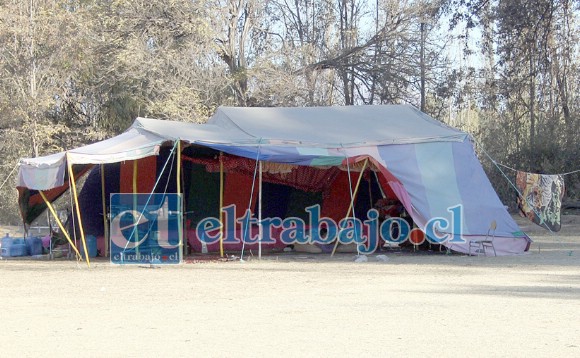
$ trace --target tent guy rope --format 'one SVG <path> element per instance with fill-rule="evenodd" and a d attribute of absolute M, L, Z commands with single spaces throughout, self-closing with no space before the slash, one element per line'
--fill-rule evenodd
<path fill-rule="evenodd" d="M 242 247 L 240 257 L 240 262 L 243 262 L 244 251 L 247 237 L 250 219 L 251 211 L 251 206 L 255 189 L 255 184 L 258 170 L 259 166 L 259 160 L 261 151 L 261 147 L 262 139 L 258 140 L 258 146 L 257 151 L 255 168 L 254 170 L 251 191 L 248 206 L 247 212 L 248 216 L 248 220 L 244 227 L 244 233 L 242 233 Z M 250 234 L 251 236 L 251 229 Z"/>
<path fill-rule="evenodd" d="M 487 152 L 484 148 L 480 145 L 482 151 L 492 163 L 493 163 L 503 176 L 513 188 L 519 196 L 523 198 L 522 194 L 517 187 L 510 178 L 506 175 L 504 171 L 500 168 L 500 164 L 495 161 Z M 557 241 L 560 245 L 564 245 L 559 239 L 559 235 L 552 231 L 546 224 L 542 225 L 549 231 L 551 235 L 557 238 Z M 539 215 L 532 204 L 528 202 L 528 203 L 536 215 Z M 570 250 L 569 255 L 572 255 L 573 251 L 574 250 Z M 506 167 L 510 169 L 512 168 Z M 501 166 L 507 167 L 502 165 Z"/>
<path fill-rule="evenodd" d="M 11 171 L 0 186 L 0 190 L 2 189 L 8 180 L 13 174 L 18 167 L 19 166 L 18 163 L 16 163 Z"/>
<path fill-rule="evenodd" d="M 528 172 L 524 170 L 519 170 L 496 161 L 483 149 L 483 146 L 479 145 L 479 146 L 486 156 L 491 160 L 494 165 L 502 167 L 515 172 Z M 580 169 L 576 170 L 575 170 L 563 173 L 546 174 L 544 173 L 542 174 L 549 175 L 557 175 L 564 176 L 573 174 L 578 173 L 580 172 Z"/>
<path fill-rule="evenodd" d="M 148 205 L 165 171 L 170 160 L 172 164 L 171 164 L 167 178 L 166 183 L 163 194 L 167 193 L 168 184 L 171 176 L 172 170 L 173 165 L 175 157 L 175 151 L 177 147 L 177 141 L 176 141 L 169 154 L 160 173 L 144 206 L 145 209 Z M 128 245 L 131 241 L 136 230 L 138 225 L 134 225 L 130 236 L 123 250 L 123 254 L 127 249 Z M 140 214 L 139 218 L 138 218 L 137 222 L 140 222 L 144 213 L 144 209 Z M 151 230 L 151 227 L 148 229 Z"/>

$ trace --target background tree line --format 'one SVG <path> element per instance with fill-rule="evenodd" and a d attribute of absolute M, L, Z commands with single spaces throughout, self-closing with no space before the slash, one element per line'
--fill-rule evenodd
<path fill-rule="evenodd" d="M 483 150 L 504 165 L 528 171 L 558 173 L 580 169 L 579 35 L 580 0 L 157 0 L 139 1 L 107 0 L 0 0 L 0 136 L 0 180 L 4 181 L 20 157 L 44 155 L 99 140 L 124 131 L 137 116 L 196 122 L 204 122 L 219 105 L 244 106 L 314 106 L 411 103 L 441 121 L 470 132 L 474 136 L 482 163 L 505 204 L 513 204 L 515 193 L 507 181 L 486 157 Z M 19 222 L 13 178 L 0 191 L 1 222 Z M 580 197 L 580 175 L 566 176 L 568 199 Z"/>

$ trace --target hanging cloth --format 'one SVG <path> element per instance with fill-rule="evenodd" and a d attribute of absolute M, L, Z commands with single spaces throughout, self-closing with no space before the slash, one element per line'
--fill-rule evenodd
<path fill-rule="evenodd" d="M 564 178 L 560 175 L 549 175 L 529 173 L 518 171 L 516 177 L 516 185 L 520 194 L 517 199 L 520 215 L 527 217 L 534 223 L 556 233 L 561 229 L 561 207 L 565 189 Z"/>

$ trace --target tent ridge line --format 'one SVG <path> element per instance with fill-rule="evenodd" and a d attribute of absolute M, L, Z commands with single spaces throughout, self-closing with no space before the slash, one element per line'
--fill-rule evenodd
<path fill-rule="evenodd" d="M 222 111 L 222 112 L 228 119 L 230 123 L 231 123 L 238 129 L 242 132 L 253 138 L 258 138 L 254 135 L 253 135 L 242 128 L 234 121 L 231 118 L 225 111 Z M 218 124 L 214 124 L 217 126 L 226 129 Z M 221 106 L 217 109 L 222 108 L 228 108 L 226 107 Z M 215 123 L 210 123 L 213 124 Z"/>

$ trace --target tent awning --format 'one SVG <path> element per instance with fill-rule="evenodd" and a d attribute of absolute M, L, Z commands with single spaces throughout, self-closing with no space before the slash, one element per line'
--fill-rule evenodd
<path fill-rule="evenodd" d="M 67 161 L 71 164 L 103 164 L 138 159 L 158 154 L 160 145 L 168 139 L 138 128 L 130 128 L 129 130 L 115 137 L 65 152 L 56 153 L 48 156 L 33 158 L 24 158 L 19 161 L 20 166 L 17 186 L 37 190 L 46 190 L 64 185 Z"/>

